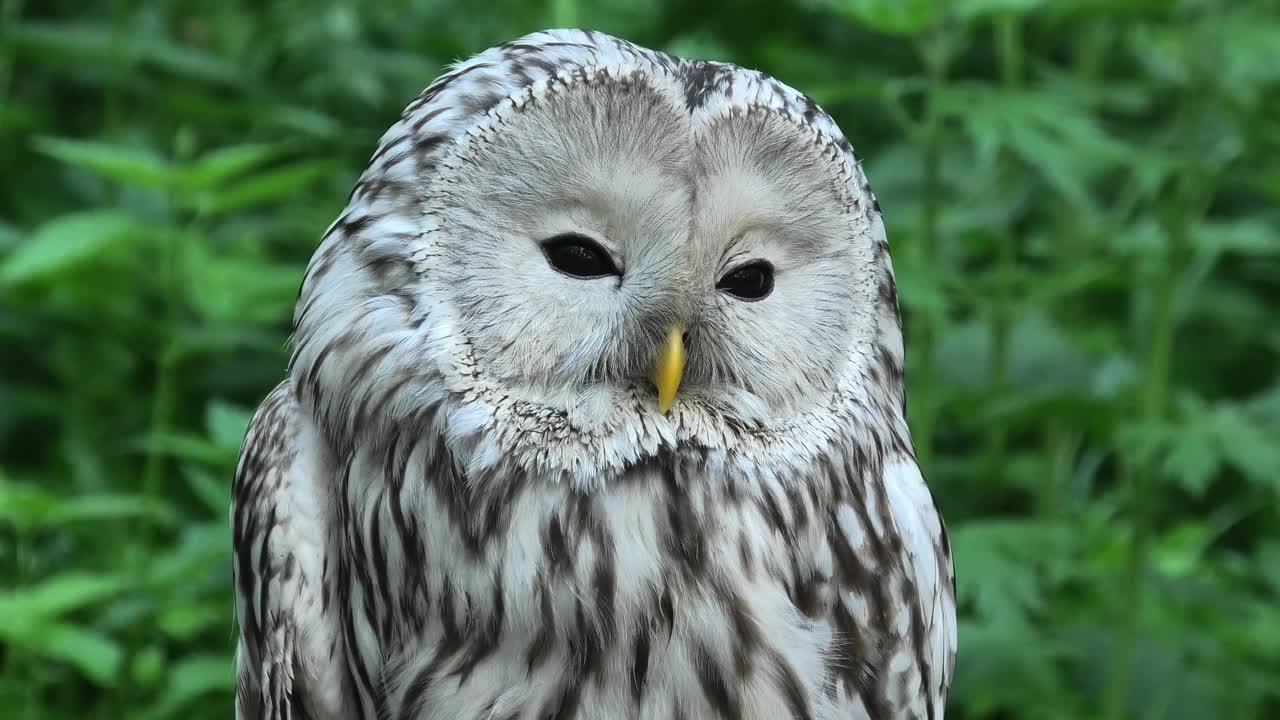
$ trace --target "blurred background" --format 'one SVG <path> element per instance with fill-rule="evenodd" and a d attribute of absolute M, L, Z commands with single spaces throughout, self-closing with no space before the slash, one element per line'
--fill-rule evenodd
<path fill-rule="evenodd" d="M 15 718 L 226 718 L 231 713 L 234 624 L 227 519 L 233 460 L 252 409 L 283 373 L 290 313 L 304 265 L 387 125 L 447 63 L 545 26 L 589 26 L 679 54 L 732 61 L 768 72 L 814 97 L 837 118 L 862 159 L 887 220 L 908 334 L 910 415 L 921 462 L 952 532 L 961 604 L 960 653 L 948 718 L 1280 718 L 1280 83 L 1280 9 L 1274 0 L 830 0 L 680 3 L 673 0 L 511 2 L 300 0 L 0 0 L 0 715 Z"/>

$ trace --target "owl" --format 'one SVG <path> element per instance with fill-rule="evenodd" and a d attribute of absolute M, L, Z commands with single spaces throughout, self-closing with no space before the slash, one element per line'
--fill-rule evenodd
<path fill-rule="evenodd" d="M 725 63 L 681 59 L 593 31 L 550 30 L 515 39 L 454 66 L 413 100 L 382 139 L 341 213 L 315 252 L 301 282 L 287 376 L 261 404 L 249 429 L 236 471 L 231 508 L 238 638 L 236 707 L 238 718 L 404 720 L 942 718 L 956 647 L 954 575 L 944 526 L 915 460 L 904 408 L 902 335 L 890 255 L 878 205 L 845 136 L 814 101 L 769 76 Z"/>

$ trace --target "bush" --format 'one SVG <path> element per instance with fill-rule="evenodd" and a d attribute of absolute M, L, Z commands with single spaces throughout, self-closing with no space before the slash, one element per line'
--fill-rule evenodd
<path fill-rule="evenodd" d="M 1280 715 L 1280 161 L 1280 12 L 1274 0 L 803 0 L 795 4 L 653 0 L 490 4 L 488 11 L 455 0 L 110 2 L 0 2 L 0 419 L 0 705 L 28 718 L 224 718 L 231 711 L 234 627 L 227 515 L 231 468 L 251 409 L 283 373 L 288 322 L 303 266 L 388 124 L 445 63 L 544 26 L 593 26 L 654 47 L 758 67 L 809 93 L 836 116 L 864 162 L 887 219 L 908 333 L 910 418 L 923 467 L 952 530 L 961 599 L 960 653 L 949 713 L 954 718 L 1242 718 Z"/>

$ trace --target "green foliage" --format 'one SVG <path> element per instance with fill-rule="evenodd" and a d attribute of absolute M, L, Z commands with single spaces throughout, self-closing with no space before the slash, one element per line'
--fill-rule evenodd
<path fill-rule="evenodd" d="M 820 0 L 692 4 L 663 0 L 464 3 L 448 0 L 268 2 L 1 0 L 0 13 L 0 429 L 0 704 L 12 718 L 224 718 L 231 710 L 234 627 L 226 508 L 235 453 L 253 407 L 283 372 L 289 317 L 304 264 L 387 126 L 447 62 L 544 26 L 586 25 L 677 52 L 756 66 L 811 94 L 837 117 L 864 162 L 889 226 L 908 336 L 910 416 L 922 465 L 952 530 L 961 602 L 960 653 L 949 718 L 1257 718 L 1280 715 L 1280 249 L 1280 7 L 1275 0 Z"/>

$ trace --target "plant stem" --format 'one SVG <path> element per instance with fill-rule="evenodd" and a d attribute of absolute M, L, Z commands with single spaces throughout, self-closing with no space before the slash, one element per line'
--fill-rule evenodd
<path fill-rule="evenodd" d="M 1001 80 L 1007 88 L 1016 88 L 1021 85 L 1024 62 L 1021 21 L 1019 16 L 1013 13 L 1004 13 L 997 18 L 995 26 L 1001 64 Z"/>
<path fill-rule="evenodd" d="M 997 232 L 997 254 L 995 272 L 997 281 L 995 302 L 991 309 L 992 335 L 992 389 L 1000 397 L 1007 392 L 1010 338 L 1016 299 L 1014 281 L 1017 262 L 1017 241 L 1011 228 L 1007 226 Z M 1012 13 L 1005 13 L 997 19 L 995 27 L 1001 63 L 1001 79 L 1007 91 L 1015 91 L 1022 82 L 1023 50 L 1020 19 Z M 990 424 L 987 440 L 987 463 L 992 476 L 999 476 L 1003 466 L 1009 428 L 1004 423 L 996 422 Z M 1017 166 L 1010 162 L 1010 173 L 1017 172 Z"/>
<path fill-rule="evenodd" d="M 158 440 L 173 431 L 180 387 L 180 366 L 183 356 L 178 337 L 185 298 L 183 248 L 190 235 L 185 230 L 195 224 L 186 214 L 184 230 L 169 224 L 152 236 L 159 254 L 159 284 L 165 306 L 158 322 L 158 336 L 156 340 L 155 375 L 147 433 L 150 440 L 141 477 L 141 494 L 145 503 L 154 503 L 166 492 L 164 477 L 169 464 Z M 148 516 L 140 520 L 134 582 L 139 589 L 146 588 L 151 555 L 156 547 L 155 537 L 159 528 L 154 517 Z M 126 704 L 141 702 L 146 692 L 127 673 L 119 694 L 120 701 Z M 141 624 L 131 629 L 129 646 L 134 653 L 153 641 Z M 166 197 L 170 217 L 174 217 L 176 205 L 172 190 Z"/>
<path fill-rule="evenodd" d="M 939 247 L 939 214 L 942 200 L 941 193 L 942 129 L 937 97 L 944 83 L 950 54 L 942 29 L 934 29 L 938 37 L 930 38 L 920 50 L 927 69 L 927 88 L 925 100 L 924 119 L 921 135 L 923 141 L 922 156 L 923 191 L 920 220 L 920 251 L 925 262 L 937 262 Z M 931 468 L 932 450 L 937 404 L 933 385 L 923 384 L 924 396 L 917 406 L 918 412 L 913 421 L 917 460 L 920 467 L 927 474 Z M 926 376 L 931 377 L 936 333 L 935 318 L 926 314 L 916 318 L 912 341 L 918 349 L 919 365 Z"/>
<path fill-rule="evenodd" d="M 175 196 L 178 191 L 174 190 L 166 194 L 165 200 L 170 218 L 177 220 L 166 232 L 156 236 L 160 258 L 160 280 L 165 306 L 160 326 L 161 336 L 158 341 L 159 351 L 156 356 L 156 375 L 149 428 L 152 438 L 170 433 L 174 419 L 179 365 L 182 355 L 178 339 L 185 297 L 183 278 L 185 271 L 184 246 L 195 233 L 200 218 L 182 208 Z M 142 476 L 142 493 L 148 502 L 155 500 L 160 493 L 165 464 L 165 455 L 152 446 L 149 450 Z M 181 147 L 175 151 L 174 162 L 186 164 L 190 160 Z M 150 533 L 151 525 L 149 521 L 146 525 Z"/>
<path fill-rule="evenodd" d="M 1119 720 L 1126 715 L 1141 619 L 1150 535 L 1150 515 L 1147 501 L 1154 472 L 1151 462 L 1144 460 L 1140 464 L 1127 466 L 1127 480 L 1132 530 L 1122 594 L 1120 633 L 1113 652 L 1111 683 L 1106 696 L 1105 717 L 1111 720 Z M 1172 268 L 1166 268 L 1152 294 L 1156 315 L 1142 403 L 1141 420 L 1144 424 L 1157 423 L 1163 417 L 1174 334 L 1172 305 L 1174 284 Z"/>
<path fill-rule="evenodd" d="M 1070 431 L 1063 420 L 1052 420 L 1046 429 L 1044 442 L 1048 449 L 1048 471 L 1046 481 L 1040 485 L 1038 514 L 1044 518 L 1053 519 L 1061 517 L 1066 511 L 1064 507 L 1064 495 L 1070 483 L 1075 455 L 1079 447 L 1079 435 Z"/>
<path fill-rule="evenodd" d="M 1077 80 L 1083 84 L 1097 83 L 1102 73 L 1108 50 L 1115 34 L 1115 28 L 1109 21 L 1096 19 L 1088 22 L 1082 31 L 1076 36 L 1074 66 Z"/>
<path fill-rule="evenodd" d="M 551 0 L 550 6 L 553 25 L 557 27 L 565 28 L 578 26 L 578 3 L 574 0 Z"/>
<path fill-rule="evenodd" d="M 1197 158 L 1192 157 L 1177 180 L 1177 189 L 1166 212 L 1165 227 L 1169 239 L 1168 254 L 1161 258 L 1163 264 L 1151 292 L 1152 330 L 1139 409 L 1139 422 L 1149 427 L 1163 422 L 1166 412 L 1177 323 L 1174 302 L 1176 289 L 1191 242 L 1191 225 L 1206 211 L 1211 189 L 1202 187 Z M 1133 666 L 1141 626 L 1152 525 L 1151 488 L 1158 475 L 1151 459 L 1144 459 L 1126 465 L 1128 502 L 1133 534 L 1126 560 L 1126 574 L 1122 588 L 1120 633 L 1116 640 L 1111 663 L 1111 682 L 1105 697 L 1104 718 L 1118 720 L 1126 716 L 1132 685 Z M 1194 148 L 1194 112 L 1184 108 L 1177 122 L 1179 145 L 1191 152 Z"/>
<path fill-rule="evenodd" d="M 156 377 L 153 393 L 148 432 L 153 439 L 167 434 L 172 430 L 177 363 L 177 354 L 173 349 L 170 338 L 164 338 L 162 348 L 156 359 Z M 148 503 L 159 497 L 165 465 L 165 455 L 153 445 L 149 449 L 142 474 L 142 494 Z M 153 519 L 142 520 L 144 529 L 141 534 L 144 544 L 150 541 Z"/>
<path fill-rule="evenodd" d="M 8 100 L 13 76 L 14 57 L 15 53 L 11 43 L 5 42 L 0 44 L 4 51 L 0 51 L 0 100 Z M 0 7 L 0 36 L 3 36 L 3 28 L 13 27 L 23 10 L 23 0 L 4 0 Z"/>

